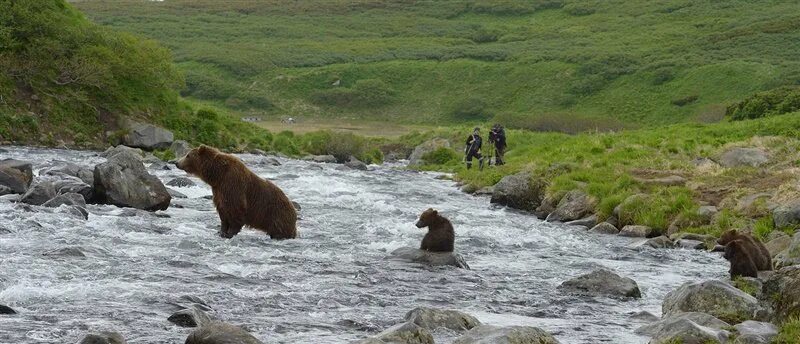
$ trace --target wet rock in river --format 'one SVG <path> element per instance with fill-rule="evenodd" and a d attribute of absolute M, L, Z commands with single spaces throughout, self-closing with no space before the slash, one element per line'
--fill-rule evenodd
<path fill-rule="evenodd" d="M 193 307 L 191 307 L 186 309 L 180 310 L 172 314 L 167 320 L 172 323 L 182 327 L 200 327 L 205 325 L 211 322 L 211 318 L 203 311 Z"/>
<path fill-rule="evenodd" d="M 700 312 L 712 315 L 724 321 L 734 322 L 745 320 L 756 319 L 763 311 L 757 299 L 725 282 L 717 280 L 710 280 L 703 282 L 689 282 L 667 294 L 662 304 L 663 315 L 667 317 L 686 312 Z"/>
<path fill-rule="evenodd" d="M 99 332 L 101 333 L 90 334 L 85 336 L 78 344 L 126 344 L 125 340 L 119 333 L 113 332 Z"/>
<path fill-rule="evenodd" d="M 411 322 L 406 322 L 392 327 L 380 333 L 374 338 L 386 343 L 409 344 L 434 344 L 434 340 L 429 331 Z"/>
<path fill-rule="evenodd" d="M 489 325 L 482 325 L 472 329 L 454 341 L 453 344 L 479 344 L 502 343 L 519 343 L 542 344 L 558 344 L 559 342 L 550 334 L 540 328 L 528 326 L 519 326 L 501 327 Z"/>
<path fill-rule="evenodd" d="M 466 269 L 470 269 L 468 265 L 461 255 L 451 252 L 431 252 L 411 247 L 401 247 L 391 253 L 392 257 L 397 259 L 406 260 L 413 262 L 427 264 L 433 266 L 453 266 Z"/>
<path fill-rule="evenodd" d="M 0 314 L 5 315 L 16 314 L 17 312 L 10 307 L 0 304 Z"/>
<path fill-rule="evenodd" d="M 709 314 L 698 312 L 687 312 L 685 313 L 680 313 L 656 321 L 650 324 L 642 326 L 635 330 L 636 334 L 654 337 L 666 328 L 672 327 L 675 323 L 688 320 L 698 325 L 718 330 L 724 329 L 730 327 L 729 324 Z"/>
<path fill-rule="evenodd" d="M 123 152 L 110 157 L 107 162 L 97 165 L 94 170 L 95 184 L 95 197 L 98 202 L 123 207 L 131 207 L 150 211 L 163 210 L 167 209 L 171 201 L 171 197 L 162 183 L 158 178 L 148 173 L 141 161 L 128 152 Z"/>
<path fill-rule="evenodd" d="M 581 190 L 571 190 L 561 199 L 556 207 L 555 211 L 548 215 L 546 220 L 549 222 L 565 222 L 578 220 L 587 216 L 591 215 L 594 210 L 596 204 L 596 200 Z"/>
<path fill-rule="evenodd" d="M 623 227 L 621 231 L 619 232 L 618 236 L 633 237 L 649 237 L 653 233 L 653 229 L 651 227 L 639 225 L 628 225 Z"/>
<path fill-rule="evenodd" d="M 193 331 L 186 339 L 185 344 L 263 344 L 262 342 L 240 327 L 221 322 L 212 322 Z"/>
<path fill-rule="evenodd" d="M 39 180 L 33 184 L 23 196 L 21 202 L 28 204 L 35 205 L 41 205 L 56 196 L 55 188 L 52 182 L 48 180 Z"/>
<path fill-rule="evenodd" d="M 601 269 L 572 279 L 562 283 L 558 288 L 562 290 L 581 293 L 581 294 L 600 295 L 612 297 L 622 297 L 641 298 L 641 293 L 636 282 L 629 278 L 625 278 L 605 269 Z"/>
<path fill-rule="evenodd" d="M 173 179 L 166 183 L 166 185 L 176 187 L 189 187 L 196 186 L 196 183 L 190 179 L 185 177 L 178 177 Z"/>
<path fill-rule="evenodd" d="M 619 229 L 617 229 L 614 225 L 607 222 L 603 222 L 599 224 L 590 229 L 591 232 L 605 234 L 611 234 L 615 235 L 619 233 Z"/>
<path fill-rule="evenodd" d="M 419 307 L 412 310 L 405 315 L 405 320 L 413 323 L 423 328 L 431 331 L 440 328 L 446 328 L 455 331 L 462 331 L 471 329 L 482 324 L 479 320 L 472 316 L 459 311 L 429 308 L 425 307 Z"/>
<path fill-rule="evenodd" d="M 579 226 L 586 227 L 586 229 L 594 228 L 597 224 L 598 223 L 598 219 L 596 215 L 592 215 L 590 216 L 576 220 L 567 222 L 564 224 L 571 226 Z"/>

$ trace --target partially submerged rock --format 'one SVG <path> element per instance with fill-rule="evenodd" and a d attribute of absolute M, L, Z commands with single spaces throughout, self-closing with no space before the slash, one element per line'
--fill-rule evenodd
<path fill-rule="evenodd" d="M 729 331 L 705 327 L 687 319 L 680 319 L 667 325 L 660 331 L 653 335 L 650 344 L 671 344 L 675 343 L 696 344 L 705 344 L 726 343 L 730 335 Z"/>
<path fill-rule="evenodd" d="M 746 320 L 756 319 L 763 310 L 757 299 L 727 283 L 717 280 L 710 280 L 703 282 L 689 282 L 667 294 L 662 304 L 663 315 L 667 317 L 686 312 L 697 312 L 706 313 L 730 323 L 736 323 Z"/>
<path fill-rule="evenodd" d="M 406 322 L 394 326 L 382 332 L 374 338 L 384 343 L 413 344 L 434 344 L 434 340 L 429 331 L 411 322 Z"/>
<path fill-rule="evenodd" d="M 177 177 L 173 179 L 166 183 L 166 185 L 176 187 L 189 187 L 196 186 L 195 182 L 190 179 L 186 177 Z"/>
<path fill-rule="evenodd" d="M 546 220 L 549 222 L 566 222 L 580 219 L 592 214 L 596 204 L 596 200 L 581 190 L 571 190 L 561 199 L 556 207 L 555 211 L 548 215 Z"/>
<path fill-rule="evenodd" d="M 454 341 L 453 344 L 500 344 L 504 343 L 511 344 L 558 344 L 559 342 L 550 334 L 540 328 L 528 326 L 519 326 L 501 327 L 489 325 L 481 325 L 472 329 Z"/>
<path fill-rule="evenodd" d="M 469 269 L 468 265 L 461 255 L 451 252 L 431 252 L 410 247 L 401 247 L 392 252 L 391 254 L 393 258 L 411 261 L 411 262 L 422 263 L 432 266 L 454 266 L 460 268 Z"/>
<path fill-rule="evenodd" d="M 412 310 L 405 315 L 405 320 L 413 323 L 421 327 L 430 331 L 440 328 L 446 328 L 455 331 L 462 331 L 471 329 L 482 324 L 479 320 L 472 316 L 459 311 L 438 309 L 423 307 L 419 307 Z"/>
<path fill-rule="evenodd" d="M 8 306 L 0 304 L 0 315 L 9 315 L 18 313 L 15 310 Z"/>
<path fill-rule="evenodd" d="M 345 162 L 345 166 L 349 167 L 351 169 L 364 171 L 368 170 L 368 169 L 367 165 L 363 162 L 354 157 L 351 156 L 349 161 Z"/>
<path fill-rule="evenodd" d="M 213 322 L 192 331 L 186 340 L 184 344 L 263 344 L 262 342 L 240 327 L 221 322 Z"/>
<path fill-rule="evenodd" d="M 78 344 L 126 344 L 125 340 L 119 333 L 113 332 L 100 332 L 86 335 Z"/>
<path fill-rule="evenodd" d="M 564 290 L 585 294 L 596 295 L 601 295 L 611 297 L 622 297 L 641 298 L 641 293 L 636 282 L 629 278 L 625 278 L 605 269 L 599 269 L 588 274 L 577 277 L 562 283 L 558 288 Z"/>
<path fill-rule="evenodd" d="M 110 157 L 107 162 L 97 165 L 94 172 L 95 188 L 95 198 L 100 203 L 110 204 L 122 207 L 131 207 L 150 211 L 163 210 L 167 209 L 171 201 L 171 197 L 166 188 L 158 178 L 148 173 L 142 162 L 129 152 L 122 152 Z"/>
<path fill-rule="evenodd" d="M 171 315 L 168 319 L 168 321 L 179 326 L 184 327 L 201 327 L 211 322 L 211 318 L 207 314 L 201 310 L 193 307 L 190 307 L 185 309 L 177 311 Z"/>
<path fill-rule="evenodd" d="M 607 222 L 603 222 L 599 224 L 590 229 L 590 233 L 591 232 L 603 234 L 613 234 L 615 235 L 619 233 L 619 229 L 618 229 L 613 225 Z"/>
<path fill-rule="evenodd" d="M 39 180 L 31 186 L 21 199 L 21 202 L 28 204 L 35 205 L 41 205 L 56 196 L 56 192 L 53 183 L 49 180 Z"/>

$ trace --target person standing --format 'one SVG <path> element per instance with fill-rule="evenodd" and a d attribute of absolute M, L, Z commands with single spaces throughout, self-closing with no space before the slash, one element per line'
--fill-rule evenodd
<path fill-rule="evenodd" d="M 482 140 L 480 133 L 480 129 L 476 127 L 466 141 L 465 158 L 467 169 L 470 169 L 472 166 L 472 159 L 477 158 L 479 162 L 479 167 L 482 171 L 483 165 L 483 158 L 481 154 Z"/>
<path fill-rule="evenodd" d="M 504 160 L 503 158 L 505 150 L 507 146 L 506 141 L 506 137 L 505 132 L 503 128 L 500 124 L 495 124 L 492 129 L 489 135 L 489 139 L 490 143 L 494 145 L 495 153 L 495 165 L 504 165 Z"/>

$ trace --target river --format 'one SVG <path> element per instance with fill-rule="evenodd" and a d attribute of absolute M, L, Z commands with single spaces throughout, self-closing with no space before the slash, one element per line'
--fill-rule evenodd
<path fill-rule="evenodd" d="M 167 211 L 150 213 L 101 205 L 90 205 L 88 222 L 58 214 L 26 211 L 18 204 L 0 200 L 0 303 L 12 306 L 20 314 L 0 317 L 0 343 L 75 343 L 88 331 L 115 330 L 132 343 L 182 343 L 190 331 L 165 321 L 174 310 L 169 303 L 186 294 L 201 297 L 213 310 L 212 317 L 242 325 L 265 343 L 345 343 L 360 339 L 400 322 L 406 312 L 420 305 L 462 310 L 489 324 L 538 326 L 555 335 L 563 343 L 646 343 L 648 339 L 632 333 L 641 323 L 628 319 L 633 312 L 649 311 L 659 316 L 664 295 L 684 282 L 724 277 L 728 266 L 718 253 L 676 249 L 628 249 L 634 239 L 590 233 L 583 229 L 544 222 L 518 211 L 491 205 L 487 198 L 462 194 L 452 182 L 435 179 L 436 174 L 406 171 L 390 165 L 375 166 L 373 171 L 338 170 L 337 166 L 282 159 L 282 167 L 257 164 L 265 158 L 247 154 L 239 156 L 259 175 L 271 179 L 302 207 L 297 240 L 273 241 L 261 233 L 248 229 L 229 241 L 216 234 L 220 222 L 209 199 L 210 189 L 195 177 L 196 187 L 174 188 L 189 198 L 175 199 Z M 424 232 L 413 225 L 418 215 L 430 206 L 437 209 L 455 224 L 457 249 L 473 270 L 444 267 L 434 268 L 387 259 L 391 251 L 402 246 L 418 246 Z M 605 267 L 637 281 L 644 297 L 626 301 L 597 297 L 577 297 L 555 289 L 562 282 L 600 267 Z M 32 161 L 35 170 L 56 159 L 92 166 L 105 160 L 91 152 L 13 147 L 0 157 Z M 77 246 L 87 257 L 53 256 L 42 253 Z M 151 172 L 166 182 L 185 173 L 174 169 Z M 453 338 L 437 332 L 437 343 L 446 343 Z"/>

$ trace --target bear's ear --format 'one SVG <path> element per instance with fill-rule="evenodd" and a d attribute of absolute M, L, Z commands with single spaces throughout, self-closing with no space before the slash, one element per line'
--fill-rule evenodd
<path fill-rule="evenodd" d="M 429 211 L 431 214 L 432 215 L 438 215 L 438 211 L 432 208 L 430 208 Z"/>
<path fill-rule="evenodd" d="M 211 147 L 204 145 L 200 145 L 202 146 L 198 147 L 198 153 L 201 155 L 211 155 L 214 151 L 215 149 Z"/>

